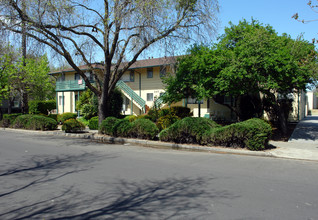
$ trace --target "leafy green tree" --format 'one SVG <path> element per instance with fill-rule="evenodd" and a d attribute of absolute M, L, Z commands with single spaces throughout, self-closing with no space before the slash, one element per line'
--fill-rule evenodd
<path fill-rule="evenodd" d="M 28 94 L 30 99 L 33 100 L 51 100 L 55 98 L 55 84 L 54 79 L 50 76 L 48 74 L 50 71 L 48 59 L 46 55 L 44 55 L 44 56 L 32 58 L 27 58 L 26 61 L 25 71 L 26 73 L 26 77 L 24 81 L 27 85 Z"/>
<path fill-rule="evenodd" d="M 21 99 L 24 94 L 28 94 L 28 99 L 35 100 L 45 100 L 54 99 L 54 80 L 48 75 L 49 71 L 48 62 L 46 55 L 39 57 L 32 57 L 30 56 L 26 59 L 19 58 L 19 54 L 13 48 L 9 46 L 6 53 L 0 58 L 0 100 L 5 99 L 9 100 L 9 112 L 10 114 L 12 104 L 19 95 Z"/>
<path fill-rule="evenodd" d="M 260 97 L 258 96 L 263 95 L 263 104 L 262 109 L 273 110 L 280 123 L 282 131 L 286 132 L 286 124 L 288 116 L 288 111 L 285 111 L 289 104 L 288 94 L 305 89 L 307 84 L 312 82 L 314 78 L 314 71 L 316 64 L 316 52 L 314 46 L 301 38 L 294 40 L 289 36 L 285 34 L 279 36 L 270 25 L 265 26 L 254 20 L 250 23 L 245 20 L 236 25 L 230 24 L 230 27 L 225 28 L 225 33 L 221 36 L 218 44 L 214 45 L 210 48 L 196 45 L 190 49 L 190 55 L 180 60 L 176 75 L 166 79 L 167 89 L 166 101 L 177 101 L 184 97 L 193 96 L 200 98 L 210 98 L 216 95 L 229 95 L 235 97 L 238 102 L 241 96 Z M 230 107 L 240 117 L 239 109 Z M 255 103 L 250 103 L 255 105 L 260 102 L 258 98 Z"/>

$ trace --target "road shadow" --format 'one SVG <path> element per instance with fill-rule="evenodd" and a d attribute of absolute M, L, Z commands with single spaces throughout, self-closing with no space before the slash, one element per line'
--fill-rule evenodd
<path fill-rule="evenodd" d="M 30 187 L 35 187 L 42 184 L 47 184 L 65 176 L 87 170 L 88 165 L 97 162 L 98 160 L 115 158 L 117 156 L 111 155 L 99 155 L 96 153 L 84 153 L 77 155 L 68 155 L 66 154 L 57 156 L 47 155 L 40 155 L 32 156 L 26 159 L 18 164 L 8 164 L 0 168 L 0 185 L 2 186 L 0 190 L 0 198 L 16 193 L 20 191 L 25 190 Z"/>
<path fill-rule="evenodd" d="M 84 194 L 71 188 L 60 193 L 60 195 L 14 209 L 0 215 L 0 218 L 23 219 L 181 219 L 188 218 L 195 219 L 204 217 L 202 213 L 208 216 L 212 214 L 207 211 L 211 200 L 219 200 L 234 199 L 238 197 L 225 190 L 207 189 L 207 185 L 213 182 L 213 178 L 200 178 L 171 178 L 163 180 L 148 180 L 140 182 L 136 182 L 120 180 L 115 183 L 116 188 L 110 191 L 105 183 L 104 189 L 97 195 L 90 195 Z M 52 204 L 51 200 L 57 200 L 58 202 Z"/>

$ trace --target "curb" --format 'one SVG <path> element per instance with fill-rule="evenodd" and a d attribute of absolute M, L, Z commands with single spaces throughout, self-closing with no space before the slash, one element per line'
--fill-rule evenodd
<path fill-rule="evenodd" d="M 90 139 L 94 141 L 111 144 L 129 144 L 136 145 L 153 148 L 164 149 L 183 150 L 187 151 L 206 152 L 222 154 L 227 154 L 242 155 L 251 156 L 272 157 L 276 157 L 271 152 L 259 151 L 250 151 L 243 149 L 232 149 L 221 147 L 211 147 L 190 145 L 165 142 L 146 140 L 139 139 L 117 138 L 99 134 L 95 133 L 65 133 L 61 131 L 39 131 L 18 129 L 4 128 L 0 128 L 0 130 L 4 130 L 16 132 L 26 132 L 39 134 L 44 135 L 53 135 L 69 137 L 83 139 Z"/>

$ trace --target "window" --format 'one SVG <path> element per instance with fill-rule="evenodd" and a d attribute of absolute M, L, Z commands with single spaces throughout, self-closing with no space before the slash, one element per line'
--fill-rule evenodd
<path fill-rule="evenodd" d="M 133 70 L 131 70 L 130 73 L 130 82 L 134 82 L 135 75 Z"/>
<path fill-rule="evenodd" d="M 20 104 L 20 102 L 18 101 L 14 101 L 14 103 L 13 107 L 18 108 Z"/>
<path fill-rule="evenodd" d="M 85 72 L 86 77 L 88 78 L 90 82 L 93 82 L 94 80 L 94 74 L 91 72 Z"/>
<path fill-rule="evenodd" d="M 165 66 L 161 66 L 160 69 L 160 76 L 161 78 L 166 76 L 166 67 Z"/>
<path fill-rule="evenodd" d="M 163 92 L 161 92 L 159 96 L 160 97 L 165 93 Z"/>
<path fill-rule="evenodd" d="M 64 96 L 59 96 L 59 105 L 64 105 Z"/>
<path fill-rule="evenodd" d="M 57 79 L 58 83 L 59 82 L 65 81 L 65 75 L 63 72 Z"/>
<path fill-rule="evenodd" d="M 147 68 L 147 78 L 153 78 L 153 68 Z"/>
<path fill-rule="evenodd" d="M 127 111 L 128 109 L 128 108 L 130 101 L 126 96 L 123 100 L 123 106 L 122 111 Z"/>
<path fill-rule="evenodd" d="M 75 73 L 74 78 L 74 80 L 80 80 L 80 76 L 79 73 Z"/>
<path fill-rule="evenodd" d="M 153 101 L 153 93 L 147 93 L 147 101 Z"/>

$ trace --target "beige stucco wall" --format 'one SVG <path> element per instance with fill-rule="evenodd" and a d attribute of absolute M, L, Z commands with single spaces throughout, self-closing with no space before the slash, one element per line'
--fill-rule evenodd
<path fill-rule="evenodd" d="M 308 110 L 317 109 L 318 107 L 317 102 L 316 89 L 315 90 L 307 92 L 308 108 Z"/>
<path fill-rule="evenodd" d="M 292 106 L 292 110 L 289 116 L 289 118 L 288 120 L 292 122 L 295 121 L 301 120 L 308 115 L 308 102 L 306 94 L 304 91 L 303 91 L 298 94 L 299 93 L 293 93 L 292 95 L 294 102 L 293 100 Z"/>
<path fill-rule="evenodd" d="M 58 92 L 57 94 L 58 112 L 59 114 L 63 113 L 68 112 L 76 113 L 75 108 L 75 94 L 77 94 L 77 90 L 76 92 L 69 91 L 71 92 Z M 64 94 L 64 107 L 63 104 L 59 102 L 60 96 L 63 96 Z"/>

